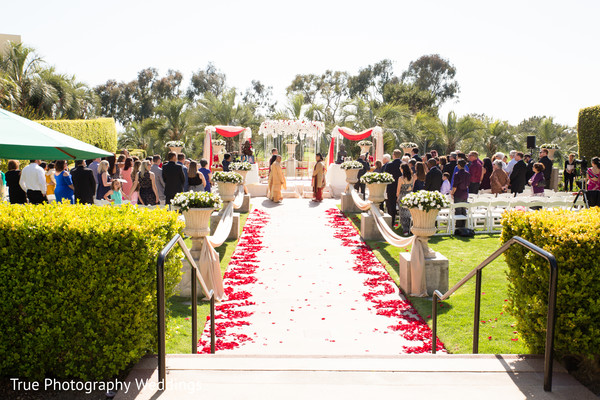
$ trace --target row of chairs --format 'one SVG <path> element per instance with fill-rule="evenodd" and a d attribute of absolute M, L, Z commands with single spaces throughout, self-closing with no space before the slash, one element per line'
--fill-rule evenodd
<path fill-rule="evenodd" d="M 477 233 L 499 233 L 501 230 L 501 224 L 502 214 L 506 211 L 512 209 L 526 211 L 533 211 L 541 209 L 548 209 L 552 210 L 561 209 L 566 209 L 579 210 L 585 207 L 584 199 L 581 196 L 575 203 L 573 198 L 565 196 L 558 196 L 546 198 L 537 196 L 531 197 L 524 197 L 502 198 L 488 198 L 478 197 L 476 201 L 468 202 L 452 203 L 449 208 L 440 210 L 437 219 L 438 235 L 451 234 L 456 230 L 457 221 L 465 221 L 465 227 L 473 230 Z M 457 209 L 461 208 L 465 210 L 465 214 L 456 214 Z"/>

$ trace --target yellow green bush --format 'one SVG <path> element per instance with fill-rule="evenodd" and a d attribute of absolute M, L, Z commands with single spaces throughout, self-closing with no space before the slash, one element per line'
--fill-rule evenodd
<path fill-rule="evenodd" d="M 578 212 L 566 211 L 547 211 L 527 212 L 515 211 L 505 214 L 501 239 L 504 243 L 514 236 L 519 236 L 545 249 L 556 257 L 559 269 L 557 298 L 555 344 L 556 353 L 560 356 L 575 355 L 589 358 L 600 355 L 600 273 L 599 263 L 600 257 L 600 208 L 594 208 Z M 547 261 L 517 245 L 513 245 L 505 254 L 508 266 L 509 294 L 507 305 L 509 312 L 515 316 L 517 321 L 517 330 L 532 353 L 539 354 L 543 353 L 546 330 L 547 303 L 549 274 L 549 266 Z"/>
<path fill-rule="evenodd" d="M 117 134 L 115 122 L 113 118 L 98 118 L 89 120 L 41 120 L 35 121 L 41 124 L 55 130 L 110 152 L 115 152 L 117 148 Z"/>
<path fill-rule="evenodd" d="M 163 210 L 148 210 L 126 205 L 120 207 L 58 204 L 31 206 L 0 203 L 0 320 L 0 375 L 39 379 L 45 376 L 86 379 L 109 379 L 139 360 L 148 351 L 156 351 L 156 260 L 161 249 L 183 226 L 176 213 Z M 172 251 L 165 266 L 166 295 L 171 296 L 180 277 L 181 252 Z"/>
<path fill-rule="evenodd" d="M 579 111 L 578 124 L 578 136 L 579 152 L 581 157 L 586 157 L 588 161 L 593 157 L 600 156 L 600 105 L 584 108 Z"/>

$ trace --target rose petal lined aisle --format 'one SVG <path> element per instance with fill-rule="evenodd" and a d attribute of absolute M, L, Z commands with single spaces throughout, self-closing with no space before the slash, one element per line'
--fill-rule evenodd
<path fill-rule="evenodd" d="M 301 355 L 357 355 L 364 354 L 391 355 L 405 353 L 431 352 L 431 331 L 409 302 L 403 297 L 385 269 L 359 235 L 350 222 L 335 206 L 335 200 L 327 200 L 319 204 L 301 200 L 285 200 L 282 205 L 274 206 L 268 199 L 263 202 L 257 199 L 225 276 L 225 288 L 228 298 L 216 307 L 217 353 Z M 209 353 L 209 333 L 207 324 L 199 344 L 199 353 Z M 442 342 L 437 341 L 438 350 L 444 351 Z"/>

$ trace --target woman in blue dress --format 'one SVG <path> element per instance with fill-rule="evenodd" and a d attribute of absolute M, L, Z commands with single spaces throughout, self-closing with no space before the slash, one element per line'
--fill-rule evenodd
<path fill-rule="evenodd" d="M 207 160 L 203 159 L 200 162 L 201 168 L 197 171 L 201 173 L 202 173 L 205 179 L 206 185 L 205 183 L 204 190 L 206 192 L 211 192 L 211 182 L 212 174 L 210 170 L 206 168 L 208 164 Z"/>
<path fill-rule="evenodd" d="M 65 160 L 58 160 L 55 165 L 55 174 L 56 186 L 54 192 L 55 197 L 56 201 L 60 203 L 63 199 L 67 199 L 71 204 L 75 204 L 74 193 L 74 189 L 72 179 L 66 168 L 67 164 Z"/>

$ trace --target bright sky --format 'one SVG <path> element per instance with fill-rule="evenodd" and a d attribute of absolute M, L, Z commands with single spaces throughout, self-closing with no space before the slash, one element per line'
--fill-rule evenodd
<path fill-rule="evenodd" d="M 74 74 L 82 81 L 94 86 L 110 79 L 130 82 L 142 68 L 157 67 L 162 75 L 169 69 L 178 69 L 187 77 L 211 61 L 227 75 L 228 84 L 245 90 L 254 78 L 272 87 L 280 108 L 287 87 L 297 73 L 321 73 L 328 69 L 357 73 L 360 68 L 387 58 L 394 62 L 394 72 L 399 75 L 421 55 L 438 53 L 456 66 L 461 91 L 458 103 L 447 104 L 440 114 L 453 110 L 458 114 L 482 113 L 517 124 L 525 118 L 536 115 L 554 116 L 556 122 L 576 126 L 579 108 L 600 104 L 600 54 L 598 43 L 600 36 L 600 2 L 596 0 L 541 1 L 507 0 L 500 2 L 453 0 L 393 1 L 326 1 L 217 0 L 208 2 L 200 0 L 164 0 L 126 1 L 30 0 L 5 2 L 0 8 L 2 18 L 1 33 L 21 35 L 23 42 L 33 47 L 60 72 Z"/>

